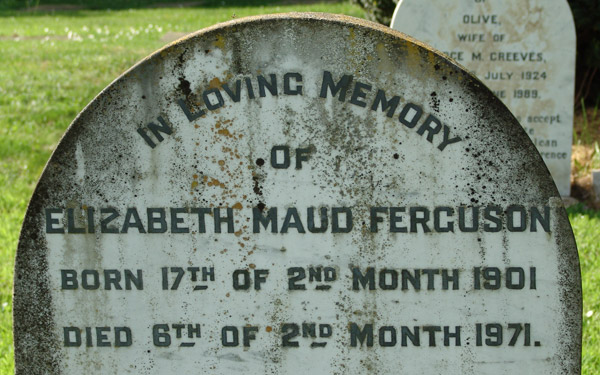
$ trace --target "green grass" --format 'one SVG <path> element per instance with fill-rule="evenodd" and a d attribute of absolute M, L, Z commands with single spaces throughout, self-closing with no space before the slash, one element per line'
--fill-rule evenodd
<path fill-rule="evenodd" d="M 600 274 L 598 270 L 600 266 L 600 212 L 585 209 L 581 204 L 568 209 L 570 219 L 576 239 L 579 251 L 582 276 L 583 300 L 583 356 L 582 360 L 583 368 L 583 374 L 597 374 L 600 369 Z"/>
<path fill-rule="evenodd" d="M 232 18 L 260 14 L 296 11 L 312 11 L 340 13 L 361 17 L 363 13 L 359 8 L 345 3 L 335 3 L 302 5 L 234 6 L 214 7 L 214 0 L 205 7 L 187 8 L 86 11 L 43 13 L 0 12 L 0 214 L 2 218 L 0 222 L 0 375 L 13 373 L 11 314 L 12 271 L 18 235 L 28 200 L 44 165 L 64 131 L 79 111 L 103 88 L 120 74 L 142 58 L 165 44 L 160 39 L 166 31 L 191 32 Z M 584 335 L 583 374 L 600 374 L 600 273 L 596 272 L 600 267 L 600 213 L 585 210 L 579 206 L 569 210 L 580 252 L 583 278 L 584 300 Z"/>
<path fill-rule="evenodd" d="M 0 10 L 35 9 L 39 7 L 64 7 L 65 5 L 81 7 L 86 9 L 101 10 L 113 9 L 114 10 L 121 9 L 176 6 L 183 3 L 190 7 L 211 7 L 254 6 L 252 7 L 278 3 L 278 0 L 0 0 Z"/>

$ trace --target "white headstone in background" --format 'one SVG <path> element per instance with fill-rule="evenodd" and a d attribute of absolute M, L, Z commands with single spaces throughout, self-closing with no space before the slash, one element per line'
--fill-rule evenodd
<path fill-rule="evenodd" d="M 490 88 L 510 109 L 524 128 L 542 156 L 552 175 L 561 195 L 566 196 L 570 194 L 571 145 L 572 140 L 576 39 L 573 19 L 567 0 L 400 0 L 393 16 L 391 27 L 424 42 L 445 53 L 470 70 Z"/>
<path fill-rule="evenodd" d="M 99 374 L 316 374 L 577 374 L 581 364 L 581 290 L 577 249 L 561 199 L 538 153 L 508 109 L 481 83 L 451 61 L 385 27 L 353 18 L 320 14 L 287 14 L 243 19 L 209 28 L 158 51 L 111 84 L 78 116 L 61 141 L 41 177 L 26 214 L 15 265 L 14 324 L 16 375 Z"/>

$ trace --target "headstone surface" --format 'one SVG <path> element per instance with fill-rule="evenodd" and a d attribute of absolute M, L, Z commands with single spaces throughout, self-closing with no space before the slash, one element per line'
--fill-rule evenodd
<path fill-rule="evenodd" d="M 581 347 L 581 292 L 577 252 L 567 217 L 555 187 L 538 153 L 512 115 L 488 89 L 451 61 L 390 29 L 357 19 L 320 14 L 291 14 L 243 19 L 203 30 L 150 56 L 110 85 L 74 120 L 45 169 L 27 211 L 16 260 L 14 294 L 16 374 L 305 374 L 347 374 L 438 373 L 451 374 L 578 373 Z"/>
<path fill-rule="evenodd" d="M 541 154 L 553 177 L 561 195 L 566 196 L 570 195 L 570 180 L 576 45 L 575 26 L 567 0 L 515 0 L 511 1 L 495 0 L 400 0 L 393 16 L 391 27 L 429 44 L 450 56 L 471 71 L 489 87 L 510 109 L 522 125 Z"/>

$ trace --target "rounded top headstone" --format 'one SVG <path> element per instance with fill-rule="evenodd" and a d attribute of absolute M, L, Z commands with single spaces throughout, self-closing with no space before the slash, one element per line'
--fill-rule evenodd
<path fill-rule="evenodd" d="M 208 28 L 159 50 L 124 74 L 93 100 L 73 122 L 48 163 L 31 200 L 21 234 L 15 267 L 14 324 L 16 370 L 17 374 L 124 373 L 270 373 L 450 373 L 463 374 L 528 372 L 573 373 L 579 366 L 581 296 L 577 252 L 565 211 L 547 169 L 519 124 L 502 103 L 476 78 L 434 51 L 390 29 L 349 17 L 304 13 L 245 18 Z"/>
<path fill-rule="evenodd" d="M 418 0 L 400 0 L 397 5 L 391 23 L 392 28 L 431 45 L 457 61 L 471 71 L 480 79 L 503 101 L 516 117 L 538 149 L 550 171 L 561 195 L 570 196 L 571 156 L 575 86 L 576 35 L 574 22 L 567 0 L 457 0 L 453 1 L 439 0 L 422 1 Z"/>

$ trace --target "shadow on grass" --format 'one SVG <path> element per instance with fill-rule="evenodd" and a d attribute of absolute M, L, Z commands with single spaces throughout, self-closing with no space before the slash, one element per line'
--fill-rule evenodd
<path fill-rule="evenodd" d="M 586 216 L 590 219 L 600 219 L 600 211 L 595 210 L 585 206 L 583 203 L 578 203 L 578 204 L 571 206 L 567 208 L 567 212 L 569 216 L 580 215 Z"/>

